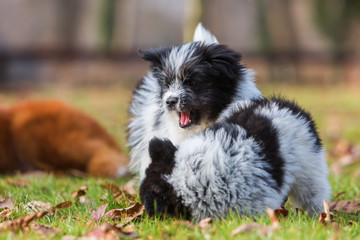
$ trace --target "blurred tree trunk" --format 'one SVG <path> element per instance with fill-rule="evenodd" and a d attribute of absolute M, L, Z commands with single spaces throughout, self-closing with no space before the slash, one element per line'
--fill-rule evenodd
<path fill-rule="evenodd" d="M 116 7 L 116 1 L 114 0 L 102 0 L 100 4 L 99 21 L 98 31 L 99 31 L 100 46 L 102 50 L 106 52 L 109 51 L 112 39 L 113 39 L 115 22 Z"/>
<path fill-rule="evenodd" d="M 193 37 L 194 30 L 197 25 L 201 20 L 202 8 L 202 1 L 200 0 L 184 0 L 184 8 L 183 33 L 183 42 L 187 42 L 192 41 Z"/>
<path fill-rule="evenodd" d="M 55 4 L 56 8 L 58 25 L 58 35 L 59 39 L 60 49 L 64 49 L 67 50 L 72 49 L 76 38 L 79 19 L 79 14 L 83 7 L 83 1 L 77 0 L 56 0 Z"/>

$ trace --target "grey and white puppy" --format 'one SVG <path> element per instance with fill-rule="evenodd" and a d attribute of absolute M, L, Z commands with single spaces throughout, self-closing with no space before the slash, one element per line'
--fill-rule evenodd
<path fill-rule="evenodd" d="M 199 24 L 195 31 L 193 42 L 177 46 L 140 51 L 141 57 L 150 62 L 151 71 L 144 77 L 134 92 L 129 111 L 131 115 L 131 120 L 128 126 L 128 145 L 131 149 L 131 158 L 130 167 L 133 172 L 140 175 L 140 181 L 144 178 L 146 169 L 151 162 L 148 152 L 148 144 L 153 137 L 168 138 L 175 144 L 180 144 L 182 140 L 191 135 L 203 131 L 218 119 L 219 115 L 233 102 L 238 100 L 260 98 L 261 94 L 254 83 L 253 72 L 239 63 L 241 57 L 240 54 L 219 43 L 216 38 Z"/>
<path fill-rule="evenodd" d="M 203 132 L 190 136 L 176 147 L 170 141 L 156 138 L 150 142 L 149 152 L 153 161 L 146 171 L 146 177 L 140 187 L 140 196 L 150 216 L 156 212 L 174 214 L 187 211 L 195 222 L 206 217 L 216 218 L 225 217 L 231 210 L 241 214 L 255 215 L 264 212 L 267 207 L 275 209 L 280 207 L 289 196 L 294 206 L 308 211 L 310 215 L 321 212 L 322 206 L 322 200 L 329 200 L 330 188 L 327 177 L 328 169 L 324 154 L 324 149 L 310 114 L 293 102 L 275 97 L 268 99 L 237 101 L 221 114 L 220 119 Z"/>

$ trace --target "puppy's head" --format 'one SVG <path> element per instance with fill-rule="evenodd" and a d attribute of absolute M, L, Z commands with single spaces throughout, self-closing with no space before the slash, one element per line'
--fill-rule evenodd
<path fill-rule="evenodd" d="M 174 166 L 174 159 L 177 148 L 168 140 L 162 140 L 155 138 L 151 140 L 149 147 L 149 151 L 152 162 L 146 170 L 146 176 L 140 187 L 140 196 L 141 200 L 145 206 L 145 208 L 149 215 L 153 215 L 157 213 L 175 215 L 182 212 L 182 206 L 176 195 L 172 186 L 162 177 L 171 173 Z"/>
<path fill-rule="evenodd" d="M 239 62 L 241 58 L 240 54 L 223 45 L 215 43 L 208 44 L 202 41 L 200 41 L 172 47 L 140 51 L 141 57 L 150 62 L 150 67 L 153 75 L 159 83 L 161 87 L 161 98 L 164 110 L 178 120 L 180 128 L 186 128 L 196 127 L 198 125 L 207 125 L 215 120 L 219 114 L 233 99 L 236 93 L 238 84 L 241 79 L 242 66 Z"/>

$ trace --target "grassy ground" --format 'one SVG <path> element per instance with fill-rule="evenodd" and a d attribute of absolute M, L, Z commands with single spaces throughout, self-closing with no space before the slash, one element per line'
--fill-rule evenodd
<path fill-rule="evenodd" d="M 54 237 L 61 239 L 64 235 L 81 236 L 103 222 L 88 224 L 93 221 L 91 211 L 106 203 L 110 203 L 107 209 L 127 207 L 127 203 L 117 203 L 109 193 L 105 200 L 100 200 L 109 191 L 100 187 L 101 183 L 110 182 L 120 185 L 124 184 L 128 180 L 84 178 L 75 177 L 33 176 L 15 175 L 15 176 L 0 176 L 0 197 L 14 197 L 17 208 L 10 216 L 10 220 L 18 217 L 27 215 L 26 203 L 34 200 L 49 202 L 52 206 L 67 200 L 72 200 L 71 194 L 81 186 L 88 186 L 87 196 L 89 200 L 84 203 L 74 203 L 70 208 L 59 210 L 54 216 L 47 216 L 36 221 L 40 224 L 60 228 L 60 233 L 44 237 L 33 231 L 28 232 L 22 231 L 14 233 L 8 231 L 0 232 L 0 239 L 33 239 Z M 360 116 L 360 96 L 357 89 L 348 89 L 344 87 L 321 87 L 274 85 L 259 85 L 265 95 L 279 93 L 291 99 L 296 99 L 298 103 L 308 109 L 313 115 L 319 127 L 320 133 L 329 152 L 333 151 L 338 141 L 341 140 L 360 145 L 360 130 L 359 126 Z M 27 99 L 58 98 L 76 106 L 91 115 L 104 125 L 118 141 L 125 151 L 125 124 L 127 120 L 127 108 L 131 95 L 131 89 L 115 86 L 111 88 L 101 89 L 90 87 L 80 89 L 48 87 L 34 91 L 8 92 L 0 92 L 0 106 L 9 105 L 20 100 Z M 305 215 L 297 215 L 295 210 L 288 203 L 286 207 L 290 210 L 289 217 L 280 221 L 280 229 L 267 235 L 258 229 L 250 233 L 238 235 L 237 238 L 258 239 L 360 239 L 360 213 L 354 214 L 335 213 L 335 219 L 340 227 L 326 226 L 319 223 L 317 218 L 310 218 Z M 210 227 L 205 230 L 198 227 L 189 226 L 173 218 L 160 219 L 144 217 L 134 222 L 134 231 L 143 239 L 232 239 L 231 232 L 237 227 L 245 223 L 254 222 L 253 218 L 240 218 L 233 214 L 225 220 L 213 222 Z M 346 192 L 335 200 L 360 200 L 360 179 L 359 164 L 354 164 L 343 169 L 342 174 L 330 173 L 330 180 L 333 190 L 332 197 L 334 201 L 337 193 Z M 13 180 L 24 179 L 31 183 L 26 186 L 22 187 L 9 184 L 9 177 Z M 271 225 L 270 219 L 265 215 L 254 219 L 262 225 Z M 337 156 L 332 155 L 328 158 L 330 166 L 338 161 Z"/>

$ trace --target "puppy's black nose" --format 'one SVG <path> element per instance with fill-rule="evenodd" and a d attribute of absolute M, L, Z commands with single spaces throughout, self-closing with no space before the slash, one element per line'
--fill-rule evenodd
<path fill-rule="evenodd" d="M 178 99 L 179 101 L 178 97 L 174 97 L 172 96 L 168 98 L 167 97 L 166 103 L 168 106 L 169 107 L 174 107 L 175 104 L 178 103 Z"/>

